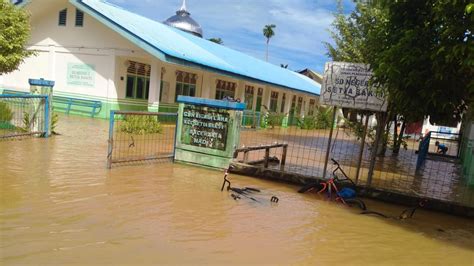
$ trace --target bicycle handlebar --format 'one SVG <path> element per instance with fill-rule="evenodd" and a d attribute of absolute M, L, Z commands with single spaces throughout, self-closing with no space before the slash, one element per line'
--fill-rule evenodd
<path fill-rule="evenodd" d="M 335 159 L 331 158 L 331 160 L 334 164 L 339 166 L 339 164 Z"/>

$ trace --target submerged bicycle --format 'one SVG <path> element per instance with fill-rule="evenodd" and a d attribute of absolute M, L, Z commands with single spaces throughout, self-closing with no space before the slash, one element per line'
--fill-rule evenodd
<path fill-rule="evenodd" d="M 397 216 L 389 216 L 376 211 L 368 210 L 365 203 L 360 199 L 356 198 L 356 185 L 347 175 L 335 159 L 331 158 L 331 160 L 336 167 L 332 173 L 332 177 L 325 181 L 319 182 L 312 182 L 305 185 L 297 191 L 300 193 L 305 193 L 314 190 L 319 194 L 326 192 L 327 198 L 332 199 L 337 202 L 340 202 L 347 206 L 358 206 L 363 211 L 359 214 L 369 215 L 373 215 L 386 218 L 402 220 L 410 218 L 412 219 L 417 209 L 425 207 L 427 200 L 423 199 L 419 200 L 414 206 L 405 209 Z"/>
<path fill-rule="evenodd" d="M 223 179 L 224 179 L 221 187 L 221 191 L 225 191 L 224 190 L 225 187 L 227 191 L 232 191 L 231 196 L 234 200 L 238 200 L 242 197 L 244 197 L 251 200 L 257 202 L 261 202 L 253 196 L 253 193 L 259 193 L 262 191 L 259 189 L 250 187 L 246 187 L 242 188 L 232 187 L 230 180 L 228 178 L 229 173 L 233 166 L 229 166 L 229 168 L 225 170 Z M 278 203 L 279 202 L 279 198 L 275 196 L 270 197 L 270 202 L 274 203 Z M 227 187 L 225 186 L 227 183 Z"/>

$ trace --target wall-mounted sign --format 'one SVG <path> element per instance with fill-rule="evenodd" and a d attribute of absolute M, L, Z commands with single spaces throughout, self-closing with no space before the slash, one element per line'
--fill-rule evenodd
<path fill-rule="evenodd" d="M 387 101 L 383 92 L 369 86 L 369 81 L 372 76 L 369 65 L 363 64 L 340 62 L 326 62 L 325 69 L 321 91 L 321 104 L 346 108 L 379 111 L 387 111 Z"/>
<path fill-rule="evenodd" d="M 67 74 L 67 83 L 68 85 L 85 87 L 94 87 L 95 83 L 95 74 L 96 74 L 94 65 L 84 64 L 68 63 Z"/>
<path fill-rule="evenodd" d="M 226 149 L 228 126 L 230 116 L 229 111 L 210 107 L 191 105 L 185 105 L 183 113 L 183 122 L 181 138 L 181 143 L 196 146 L 225 151 Z"/>

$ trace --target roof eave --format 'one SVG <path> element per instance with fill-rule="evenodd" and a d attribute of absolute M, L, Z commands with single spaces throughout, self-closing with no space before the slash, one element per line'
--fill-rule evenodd
<path fill-rule="evenodd" d="M 251 82 L 259 83 L 291 90 L 299 92 L 316 96 L 321 96 L 317 93 L 311 93 L 311 92 L 295 88 L 284 86 L 279 84 L 273 83 L 267 81 L 261 80 L 243 75 L 238 74 L 211 67 L 186 60 L 167 55 L 166 56 L 166 62 L 178 65 L 197 68 L 213 72 L 219 74 L 236 78 L 241 79 L 247 80 Z"/>

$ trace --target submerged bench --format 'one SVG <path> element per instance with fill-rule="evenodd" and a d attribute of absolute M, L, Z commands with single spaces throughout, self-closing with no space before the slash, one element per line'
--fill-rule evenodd
<path fill-rule="evenodd" d="M 282 158 L 280 164 L 280 170 L 283 172 L 286 161 L 287 154 L 288 144 L 284 143 L 280 144 L 281 143 L 275 143 L 277 144 L 268 145 L 252 146 L 241 148 L 236 149 L 234 152 L 233 158 L 235 159 L 238 157 L 239 153 L 244 153 L 244 157 L 242 162 L 245 164 L 254 164 L 258 163 L 263 162 L 265 168 L 268 168 L 269 164 L 270 161 L 275 159 L 270 157 L 270 149 L 281 148 L 282 148 Z M 249 152 L 254 151 L 258 151 L 260 150 L 265 150 L 265 156 L 263 160 L 259 160 L 254 162 L 249 162 Z"/>
<path fill-rule="evenodd" d="M 91 117 L 94 117 L 96 114 L 96 110 L 99 109 L 99 112 L 103 102 L 99 101 L 82 99 L 78 98 L 74 98 L 59 96 L 53 96 L 53 102 L 66 105 L 66 114 L 69 114 L 73 106 L 88 107 L 92 108 L 91 113 Z"/>

